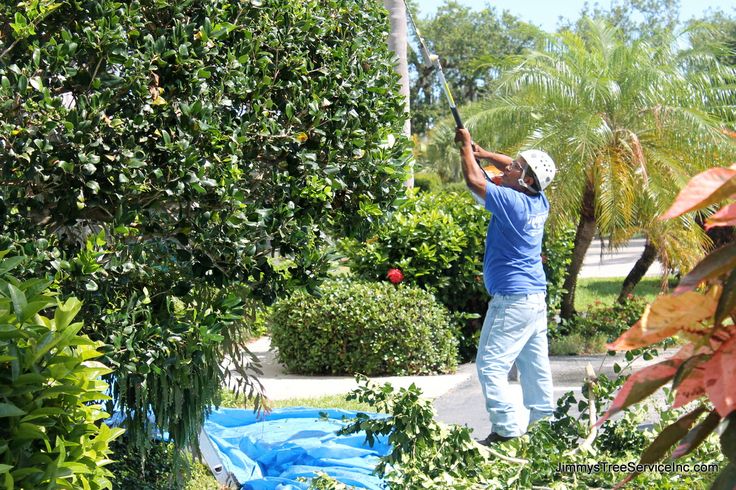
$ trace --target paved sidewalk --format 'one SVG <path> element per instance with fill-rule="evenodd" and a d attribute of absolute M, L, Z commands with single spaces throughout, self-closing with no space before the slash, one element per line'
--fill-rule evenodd
<path fill-rule="evenodd" d="M 279 400 L 304 397 L 314 397 L 348 393 L 358 386 L 353 377 L 347 376 L 308 376 L 287 374 L 284 369 L 276 360 L 274 352 L 270 350 L 270 338 L 262 337 L 248 344 L 248 348 L 256 355 L 262 363 L 263 375 L 258 377 L 265 389 L 264 394 L 272 400 Z M 377 383 L 391 383 L 395 388 L 408 387 L 413 383 L 420 389 L 427 398 L 433 399 L 440 396 L 469 379 L 474 371 L 474 365 L 464 365 L 459 368 L 455 374 L 430 376 L 393 376 L 370 378 Z"/>
<path fill-rule="evenodd" d="M 643 252 L 645 244 L 645 239 L 633 239 L 626 245 L 614 251 L 608 250 L 606 242 L 601 247 L 601 241 L 597 238 L 595 238 L 586 253 L 580 275 L 578 276 L 583 278 L 604 277 L 626 277 Z M 657 276 L 661 276 L 663 271 L 662 265 L 659 261 L 655 261 L 648 270 L 646 274 L 647 277 Z"/>
<path fill-rule="evenodd" d="M 378 384 L 391 383 L 395 388 L 408 387 L 413 383 L 421 390 L 425 398 L 433 400 L 438 420 L 450 424 L 465 425 L 473 429 L 475 437 L 484 437 L 489 432 L 490 427 L 474 363 L 459 365 L 456 374 L 429 376 L 395 376 L 370 378 Z M 268 337 L 262 337 L 248 344 L 249 349 L 261 359 L 263 374 L 259 379 L 264 387 L 266 396 L 274 400 L 346 394 L 358 386 L 353 377 L 345 376 L 306 376 L 287 374 L 282 366 L 277 362 Z M 601 354 L 590 356 L 555 356 L 550 358 L 554 384 L 554 396 L 556 400 L 566 392 L 572 391 L 579 395 L 585 378 L 586 366 L 590 363 L 596 374 L 604 373 L 610 377 L 614 377 L 613 366 L 615 362 L 624 363 L 622 354 L 615 356 Z M 525 428 L 528 418 L 528 412 L 523 406 L 521 389 L 518 382 L 510 382 L 510 392 L 516 406 L 520 425 Z M 650 362 L 640 361 L 634 364 L 633 369 L 638 369 Z M 668 352 L 651 362 L 658 362 L 668 357 L 672 352 Z"/>

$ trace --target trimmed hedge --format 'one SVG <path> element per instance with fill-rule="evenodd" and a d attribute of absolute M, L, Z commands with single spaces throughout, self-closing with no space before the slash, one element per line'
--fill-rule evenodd
<path fill-rule="evenodd" d="M 304 374 L 347 374 L 362 373 L 370 376 L 445 373 L 454 371 L 457 365 L 456 352 L 457 346 L 452 331 L 451 314 L 429 293 L 417 287 L 395 286 L 385 283 L 335 282 L 323 285 L 321 297 L 314 297 L 300 291 L 275 304 L 271 321 L 272 344 L 278 348 L 278 359 L 290 372 Z"/>

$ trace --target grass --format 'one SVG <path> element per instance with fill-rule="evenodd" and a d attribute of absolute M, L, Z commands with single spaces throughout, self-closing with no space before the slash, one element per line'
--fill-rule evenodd
<path fill-rule="evenodd" d="M 375 411 L 370 405 L 353 401 L 348 401 L 345 394 L 341 395 L 328 395 L 317 397 L 310 397 L 294 398 L 283 400 L 269 400 L 269 404 L 270 408 L 300 407 L 325 408 L 333 408 L 346 410 L 363 411 Z M 243 406 L 242 398 L 236 399 L 230 391 L 226 390 L 222 390 L 222 398 L 221 407 L 226 408 L 252 408 L 252 405 Z"/>
<path fill-rule="evenodd" d="M 549 354 L 553 356 L 586 355 L 602 353 L 607 352 L 605 346 L 608 340 L 606 335 L 602 334 L 597 334 L 590 337 L 585 337 L 578 333 L 574 333 L 560 338 L 549 339 Z"/>
<path fill-rule="evenodd" d="M 584 311 L 590 306 L 597 304 L 611 306 L 617 300 L 622 285 L 625 278 L 621 277 L 616 277 L 612 278 L 579 278 L 577 284 L 575 302 L 575 306 L 578 311 Z M 645 277 L 634 289 L 633 294 L 637 296 L 642 297 L 648 302 L 653 301 L 656 295 L 660 293 L 660 277 Z"/>

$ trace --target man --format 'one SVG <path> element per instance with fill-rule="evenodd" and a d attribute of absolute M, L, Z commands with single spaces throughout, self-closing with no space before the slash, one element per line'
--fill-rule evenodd
<path fill-rule="evenodd" d="M 541 248 L 544 225 L 548 215 L 549 203 L 543 191 L 552 180 L 556 171 L 554 163 L 547 153 L 537 150 L 522 151 L 516 161 L 506 155 L 489 152 L 473 144 L 469 132 L 458 128 L 455 140 L 461 143 L 462 168 L 469 189 L 484 200 L 486 209 L 493 214 L 488 227 L 484 260 L 484 283 L 491 297 L 481 334 L 476 362 L 480 381 L 493 431 L 481 443 L 486 445 L 511 439 L 522 434 L 509 395 L 508 374 L 515 361 L 519 372 L 524 404 L 530 411 L 530 423 L 552 414 L 554 410 L 552 380 L 548 356 L 546 292 L 546 280 L 541 260 Z M 488 183 L 475 158 L 488 160 L 503 173 Z"/>

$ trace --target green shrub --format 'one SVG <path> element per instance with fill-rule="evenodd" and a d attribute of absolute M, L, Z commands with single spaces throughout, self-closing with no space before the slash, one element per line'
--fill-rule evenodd
<path fill-rule="evenodd" d="M 359 387 L 347 397 L 372 405 L 373 410 L 388 414 L 385 418 L 372 418 L 360 413 L 340 433 L 357 434 L 364 431 L 367 443 L 372 444 L 381 436 L 391 444 L 391 452 L 382 457 L 375 473 L 383 478 L 391 489 L 420 490 L 431 488 L 446 490 L 555 488 L 564 489 L 612 488 L 626 477 L 626 473 L 608 470 L 594 471 L 577 471 L 561 468 L 562 465 L 594 465 L 599 461 L 623 466 L 639 460 L 639 451 L 654 439 L 655 435 L 651 430 L 642 430 L 640 424 L 652 418 L 652 410 L 662 420 L 655 425 L 656 431 L 675 423 L 688 409 L 663 409 L 661 403 L 627 408 L 621 417 L 597 427 L 597 438 L 585 441 L 591 432 L 590 422 L 591 412 L 603 414 L 627 378 L 623 374 L 611 379 L 600 372 L 597 378 L 585 382 L 580 393 L 569 391 L 558 400 L 554 415 L 529 426 L 526 434 L 507 442 L 484 448 L 471 439 L 486 434 L 470 434 L 467 427 L 455 425 L 446 426 L 435 420 L 432 406 L 414 386 L 396 391 L 389 385 L 378 386 L 358 376 Z M 680 473 L 651 471 L 642 474 L 625 488 L 686 490 L 708 488 L 715 478 L 715 473 L 689 472 Z M 720 452 L 717 435 L 713 434 L 678 462 L 689 465 L 707 463 L 722 468 L 729 462 Z M 658 354 L 655 348 L 626 352 L 626 365 L 614 364 L 617 373 L 626 372 L 637 357 L 650 358 Z"/>
<path fill-rule="evenodd" d="M 123 437 L 115 441 L 111 446 L 114 451 L 115 462 L 110 465 L 110 471 L 114 474 L 115 490 L 157 490 L 161 489 L 172 490 L 219 490 L 223 488 L 217 482 L 208 467 L 194 458 L 189 451 L 176 448 L 174 444 L 159 441 L 152 444 L 144 459 L 140 453 L 131 449 L 130 441 Z"/>
<path fill-rule="evenodd" d="M 278 350 L 278 359 L 291 372 L 306 374 L 336 374 L 397 375 L 443 373 L 453 371 L 456 366 L 456 342 L 452 335 L 452 316 L 431 294 L 419 288 L 401 285 L 397 287 L 387 283 L 359 283 L 346 281 L 324 284 L 319 298 L 297 291 L 290 297 L 275 304 L 271 320 L 272 343 Z"/>
<path fill-rule="evenodd" d="M 570 227 L 561 227 L 553 228 L 548 226 L 545 231 L 542 247 L 542 255 L 543 265 L 547 281 L 547 294 L 548 316 L 550 322 L 556 323 L 559 319 L 560 304 L 565 291 L 563 287 L 572 255 L 575 233 L 575 229 Z"/>
<path fill-rule="evenodd" d="M 105 468 L 110 452 L 108 444 L 122 433 L 123 429 L 111 428 L 99 421 L 109 416 L 103 411 L 101 403 L 110 398 L 105 394 L 109 386 L 98 378 L 111 371 L 95 359 L 102 355 L 98 349 L 101 344 L 78 334 L 83 323 L 72 323 L 82 304 L 74 297 L 61 301 L 47 293 L 48 283 L 37 278 L 21 282 L 6 274 L 22 260 L 15 257 L 0 261 L 0 404 L 0 479 L 6 489 L 77 488 L 95 489 L 112 488 L 109 471 Z"/>
<path fill-rule="evenodd" d="M 469 196 L 471 191 L 467 188 L 467 184 L 463 181 L 459 181 L 457 182 L 448 182 L 443 184 L 442 190 L 446 192 L 453 192 L 462 195 L 467 193 Z"/>
<path fill-rule="evenodd" d="M 427 192 L 436 192 L 442 190 L 442 182 L 440 178 L 437 174 L 430 172 L 420 172 L 414 175 L 414 187 L 422 191 Z"/>
<path fill-rule="evenodd" d="M 85 332 L 110 346 L 107 362 L 116 370 L 111 392 L 120 409 L 131 415 L 126 426 L 132 444 L 148 440 L 148 411 L 180 446 L 193 441 L 226 373 L 220 369 L 222 358 L 243 352 L 239 345 L 228 349 L 227 340 L 241 310 L 230 286 L 247 283 L 253 296 L 269 301 L 293 286 L 316 288 L 330 261 L 320 250 L 329 233 L 357 232 L 359 225 L 379 216 L 403 192 L 408 140 L 400 136 L 405 116 L 387 40 L 389 23 L 382 2 L 342 0 L 195 1 L 42 0 L 0 2 L 0 248 L 21 238 L 23 253 L 39 258 L 33 272 L 55 277 L 63 293 L 82 299 Z"/>
<path fill-rule="evenodd" d="M 481 316 L 486 312 L 488 298 L 482 278 L 482 266 L 486 230 L 490 214 L 476 204 L 468 192 L 461 194 L 443 192 L 439 193 L 421 193 L 408 199 L 388 220 L 376 227 L 371 238 L 364 241 L 346 239 L 341 242 L 341 249 L 349 259 L 348 264 L 353 274 L 366 280 L 385 280 L 388 269 L 397 268 L 403 272 L 405 282 L 434 292 L 437 298 L 451 311 L 469 313 Z M 482 322 L 477 318 L 468 321 L 463 329 L 460 349 L 461 357 L 466 360 L 474 355 L 476 338 Z"/>
<path fill-rule="evenodd" d="M 592 336 L 584 336 L 578 333 L 573 333 L 568 335 L 554 337 L 549 340 L 549 354 L 555 356 L 595 354 L 606 352 L 605 344 L 609 341 L 607 334 L 595 334 Z"/>
<path fill-rule="evenodd" d="M 590 305 L 586 311 L 580 312 L 569 321 L 562 322 L 559 327 L 559 336 L 567 336 L 576 334 L 587 340 L 599 336 L 610 342 L 614 340 L 622 333 L 639 320 L 646 306 L 646 300 L 631 295 L 622 303 L 616 303 L 611 306 L 604 306 L 599 303 Z"/>

